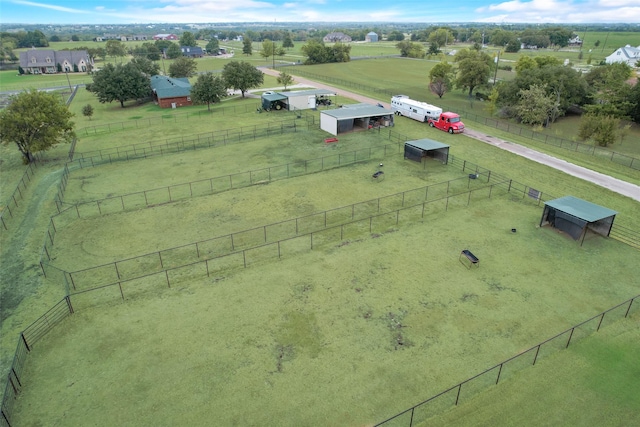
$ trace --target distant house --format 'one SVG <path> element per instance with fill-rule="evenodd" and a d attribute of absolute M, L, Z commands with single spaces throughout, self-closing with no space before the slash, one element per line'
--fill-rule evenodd
<path fill-rule="evenodd" d="M 200 58 L 204 56 L 204 52 L 202 48 L 197 46 L 181 46 L 180 48 L 182 52 L 183 56 L 185 56 L 193 58 Z"/>
<path fill-rule="evenodd" d="M 583 42 L 578 35 L 575 36 L 569 39 L 568 44 L 569 47 L 578 47 L 582 46 Z"/>
<path fill-rule="evenodd" d="M 640 67 L 640 46 L 636 48 L 629 45 L 618 49 L 610 55 L 605 58 L 605 62 L 608 64 L 619 63 L 625 63 L 631 67 Z"/>
<path fill-rule="evenodd" d="M 179 38 L 177 35 L 173 34 L 157 34 L 153 36 L 154 41 L 155 40 L 178 40 Z"/>
<path fill-rule="evenodd" d="M 58 65 L 59 63 L 61 72 L 83 72 L 90 71 L 94 65 L 92 60 L 86 50 L 68 51 L 58 51 L 46 49 L 31 49 L 20 53 L 20 66 L 27 74 L 53 74 L 58 73 Z"/>
<path fill-rule="evenodd" d="M 191 86 L 187 78 L 173 78 L 165 76 L 156 75 L 151 77 L 150 81 L 154 100 L 161 108 L 175 108 L 193 105 L 190 94 L 191 90 Z"/>
<path fill-rule="evenodd" d="M 376 42 L 379 40 L 378 37 L 377 33 L 373 32 L 369 32 L 365 37 L 365 41 L 368 42 Z"/>
<path fill-rule="evenodd" d="M 341 32 L 332 32 L 323 37 L 323 42 L 334 43 L 339 42 L 344 43 L 348 43 L 352 41 L 351 37 Z"/>

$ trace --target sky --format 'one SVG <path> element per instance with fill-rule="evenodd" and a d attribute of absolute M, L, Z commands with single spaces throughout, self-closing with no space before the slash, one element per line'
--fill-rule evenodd
<path fill-rule="evenodd" d="M 201 23 L 250 22 L 412 22 L 429 23 L 446 22 L 525 23 L 640 23 L 640 0 L 517 0 L 507 1 L 473 0 L 439 1 L 419 0 L 311 0 L 305 1 L 285 0 L 59 0 L 0 0 L 0 23 L 45 24 L 74 24 Z"/>

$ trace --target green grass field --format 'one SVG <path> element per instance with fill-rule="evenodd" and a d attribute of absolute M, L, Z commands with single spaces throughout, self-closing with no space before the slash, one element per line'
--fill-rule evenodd
<path fill-rule="evenodd" d="M 116 423 L 121 424 L 197 424 L 214 419 L 221 425 L 369 425 L 381 420 L 638 293 L 637 251 L 612 239 L 589 237 L 583 246 L 551 230 L 537 228 L 542 209 L 521 196 L 495 193 L 491 198 L 455 199 L 446 213 L 442 202 L 432 205 L 423 221 L 415 212 L 396 224 L 394 217 L 383 218 L 370 233 L 363 224 L 347 227 L 343 241 L 333 233 L 312 251 L 296 239 L 278 261 L 269 248 L 250 252 L 247 269 L 222 266 L 207 278 L 201 264 L 173 278 L 170 290 L 163 279 L 124 285 L 124 303 L 116 286 L 72 297 L 77 312 L 38 343 L 28 361 L 25 390 L 17 402 L 16 423 L 28 425 L 54 422 L 65 425 Z M 74 270 L 325 210 L 467 175 L 433 161 L 425 168 L 397 154 L 358 164 L 141 209 L 68 221 L 57 233 L 52 264 Z M 91 200 L 389 144 L 388 133 L 362 132 L 341 136 L 339 145 L 325 146 L 323 131 L 303 131 L 148 159 L 73 170 L 65 198 L 71 203 Z M 7 369 L 19 332 L 65 294 L 62 283 L 42 279 L 37 262 L 50 216 L 57 211 L 52 201 L 69 146 L 59 146 L 47 154 L 37 179 L 25 192 L 26 203 L 16 211 L 23 216 L 0 236 L 3 270 L 2 368 Z M 241 126 L 262 126 L 282 113 L 234 112 L 258 100 L 231 98 L 214 107 L 214 112 L 202 121 L 204 106 L 169 112 L 147 105 L 98 104 L 87 91 L 80 91 L 72 106 L 79 131 L 95 125 L 152 120 L 166 115 L 169 120 L 158 127 L 81 135 L 75 152 L 122 147 L 135 143 Z M 428 137 L 451 144 L 451 153 L 557 197 L 570 194 L 616 210 L 619 222 L 638 230 L 637 202 L 461 135 L 452 136 L 400 117 L 392 131 L 416 139 Z M 419 91 L 426 62 L 415 61 L 416 65 L 381 85 Z M 23 169 L 9 151 L 2 151 L 3 186 Z M 635 180 L 637 175 L 620 166 L 577 156 L 578 160 Z M 457 259 L 462 248 L 471 248 L 481 259 L 480 269 L 467 270 Z M 385 180 L 379 183 L 370 178 L 379 161 L 384 161 Z M 97 110 L 92 120 L 82 117 L 78 110 L 88 102 Z M 351 80 L 358 68 L 326 71 Z M 386 76 L 392 60 L 370 60 Z M 616 404 L 625 407 L 624 395 L 612 394 Z M 588 389 L 580 388 L 587 403 Z"/>

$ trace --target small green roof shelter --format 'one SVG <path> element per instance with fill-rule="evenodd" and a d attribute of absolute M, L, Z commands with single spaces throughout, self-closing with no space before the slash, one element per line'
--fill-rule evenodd
<path fill-rule="evenodd" d="M 540 223 L 541 227 L 547 225 L 567 233 L 575 240 L 581 239 L 581 246 L 588 230 L 598 234 L 607 237 L 609 236 L 617 212 L 612 210 L 589 202 L 572 196 L 567 196 L 546 202 Z"/>

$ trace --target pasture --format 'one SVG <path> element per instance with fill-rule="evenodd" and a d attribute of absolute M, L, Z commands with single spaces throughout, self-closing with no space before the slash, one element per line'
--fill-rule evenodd
<path fill-rule="evenodd" d="M 215 419 L 221 424 L 356 425 L 373 424 L 638 292 L 637 251 L 612 239 L 588 238 L 583 247 L 552 230 L 536 228 L 542 209 L 526 197 L 496 190 L 492 197 L 454 198 L 450 208 L 443 200 L 428 202 L 427 215 L 382 216 L 370 230 L 368 220 L 344 228 L 345 218 L 336 222 L 346 233 L 329 232 L 310 251 L 306 241 L 296 240 L 280 254 L 252 246 L 246 270 L 237 259 L 206 274 L 202 265 L 186 268 L 168 282 L 154 277 L 123 285 L 124 302 L 116 286 L 73 296 L 76 313 L 39 342 L 27 365 L 27 384 L 17 404 L 17 423 L 34 424 L 54 419 L 63 424 L 101 424 L 105 418 L 123 424 L 196 424 Z M 401 152 L 379 151 L 391 142 L 391 133 L 372 131 L 341 136 L 338 145 L 324 146 L 324 132 L 302 126 L 299 131 L 145 159 L 72 170 L 64 202 L 71 204 L 270 168 L 371 149 L 374 154 L 360 161 L 290 177 L 167 202 L 161 196 L 153 206 L 105 213 L 93 211 L 81 218 L 65 220 L 57 235 L 52 264 L 73 271 L 294 218 L 387 197 L 460 178 L 450 190 L 464 192 L 483 182 L 470 182 L 465 171 L 431 161 L 425 166 L 403 159 Z M 185 137 L 244 126 L 262 127 L 288 114 L 255 112 L 256 99 L 230 98 L 213 107 L 210 115 L 203 106 L 170 112 L 145 105 L 100 104 L 82 89 L 72 104 L 79 130 L 78 153 L 117 148 L 143 142 L 153 145 L 162 138 Z M 42 183 L 27 190 L 34 199 L 27 208 L 30 228 L 2 234 L 3 265 L 12 249 L 30 261 L 28 274 L 19 274 L 20 266 L 11 264 L 11 283 L 4 279 L 3 292 L 30 294 L 11 309 L 11 317 L 2 324 L 4 356 L 13 351 L 18 331 L 66 292 L 60 281 L 37 278 L 37 258 L 50 216 L 56 211 L 51 201 L 51 185 L 59 177 L 68 145 L 49 152 Z M 620 211 L 617 221 L 638 230 L 637 202 L 460 135 L 453 137 L 408 119 L 398 118 L 392 133 L 413 139 L 430 138 L 451 144 L 451 154 L 558 197 L 571 194 Z M 389 85 L 420 91 L 426 60 Z M 152 126 L 82 134 L 83 128 L 161 119 Z M 457 260 L 461 249 L 469 247 L 482 259 L 479 269 L 468 270 Z M 576 158 L 625 176 L 629 170 L 575 154 Z M 91 121 L 78 112 L 87 102 L 97 109 Z M 384 162 L 385 181 L 370 179 L 379 162 Z M 377 60 L 381 86 L 388 76 L 386 60 Z M 265 88 L 277 86 L 265 76 Z M 354 79 L 354 68 L 341 78 Z"/>
<path fill-rule="evenodd" d="M 452 198 L 451 206 L 440 199 L 428 204 L 427 215 L 383 216 L 367 229 L 368 220 L 324 237 L 311 251 L 298 242 L 276 254 L 269 248 L 248 253 L 248 268 L 224 264 L 206 274 L 200 264 L 171 278 L 171 287 L 157 277 L 123 284 L 124 303 L 116 286 L 73 296 L 76 314 L 43 338 L 27 365 L 29 381 L 17 404 L 17 422 L 27 424 L 51 418 L 66 424 L 116 422 L 153 424 L 200 423 L 214 418 L 222 425 L 236 424 L 323 425 L 358 425 L 374 423 L 506 357 L 632 295 L 638 284 L 628 263 L 638 252 L 611 239 L 589 238 L 582 247 L 554 231 L 536 227 L 542 209 L 532 200 L 496 189 L 492 197 Z M 67 223 L 58 230 L 52 264 L 67 270 L 81 269 L 212 237 L 403 192 L 457 178 L 465 178 L 444 194 L 464 193 L 471 184 L 463 171 L 431 160 L 425 166 L 403 159 L 400 151 L 320 172 L 129 211 L 90 215 Z M 71 171 L 67 195 L 71 203 L 252 169 L 390 144 L 383 132 L 370 131 L 346 135 L 337 146 L 324 146 L 320 131 L 308 130 L 299 133 Z M 505 168 L 521 165 L 521 179 L 539 167 L 464 137 L 433 133 L 448 138 L 454 154 L 484 152 Z M 572 193 L 606 193 L 550 170 L 535 184 L 556 191 L 574 186 Z M 481 259 L 480 268 L 468 270 L 457 259 L 462 248 L 471 248 Z M 422 137 L 427 128 L 399 118 L 396 130 Z M 386 180 L 377 183 L 370 175 L 383 161 Z M 191 128 L 191 119 L 175 120 L 171 126 Z M 237 115 L 238 120 L 261 117 L 254 112 Z M 61 283 L 49 282 L 49 286 L 65 292 Z M 77 151 L 91 141 L 80 140 Z M 119 143 L 125 134 L 114 132 Z"/>

